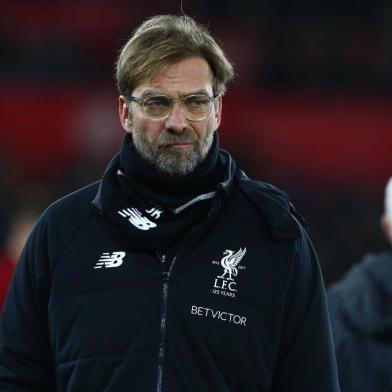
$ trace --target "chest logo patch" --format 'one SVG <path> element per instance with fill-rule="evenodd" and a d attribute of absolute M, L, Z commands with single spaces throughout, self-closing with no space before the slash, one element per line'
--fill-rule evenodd
<path fill-rule="evenodd" d="M 237 291 L 237 283 L 235 279 L 238 275 L 239 270 L 247 269 L 239 264 L 246 253 L 246 246 L 243 250 L 241 247 L 238 251 L 234 251 L 226 249 L 223 253 L 223 256 L 220 262 L 216 261 L 212 261 L 213 264 L 223 266 L 223 273 L 215 278 L 212 291 L 213 294 L 227 296 L 235 298 Z"/>
<path fill-rule="evenodd" d="M 102 253 L 102 254 L 100 258 L 96 264 L 95 263 L 94 269 L 107 268 L 116 268 L 122 265 L 123 263 L 123 258 L 125 257 L 126 253 L 121 251 L 116 251 L 118 252 L 112 252 L 111 254 L 107 252 Z"/>

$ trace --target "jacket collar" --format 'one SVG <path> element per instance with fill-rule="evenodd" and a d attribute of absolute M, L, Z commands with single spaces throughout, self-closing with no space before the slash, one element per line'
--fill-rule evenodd
<path fill-rule="evenodd" d="M 223 149 L 219 149 L 218 158 L 224 169 L 224 173 L 223 180 L 217 184 L 216 189 L 210 192 L 200 194 L 172 210 L 174 213 L 178 213 L 198 202 L 208 199 L 212 199 L 221 193 L 227 195 L 232 189 L 234 182 L 234 178 L 236 171 L 236 166 L 235 162 L 229 153 Z M 125 175 L 120 166 L 120 154 L 116 154 L 110 162 L 104 172 L 103 177 L 117 165 L 117 174 L 121 176 Z M 98 210 L 103 211 L 102 198 L 102 180 L 101 180 L 96 194 L 92 202 L 92 203 Z"/>

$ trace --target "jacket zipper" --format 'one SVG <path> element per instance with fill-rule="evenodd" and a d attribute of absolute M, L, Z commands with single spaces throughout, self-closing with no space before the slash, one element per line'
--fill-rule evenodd
<path fill-rule="evenodd" d="M 207 224 L 209 220 L 207 218 L 207 223 L 202 224 L 197 226 L 186 235 L 181 242 L 181 246 L 178 248 L 176 253 L 172 260 L 167 272 L 165 267 L 163 267 L 163 272 L 162 274 L 164 278 L 163 284 L 162 295 L 162 303 L 160 325 L 160 338 L 158 358 L 157 392 L 162 392 L 163 368 L 164 365 L 165 347 L 166 327 L 167 317 L 168 287 L 169 280 L 175 263 L 178 258 L 179 254 L 183 252 L 188 238 L 192 238 L 192 237 L 196 231 L 200 230 L 200 226 L 203 226 Z M 157 251 L 156 253 L 162 264 L 166 264 L 166 255 L 162 254 L 161 257 Z M 213 217 L 209 216 L 210 221 Z"/>
<path fill-rule="evenodd" d="M 160 340 L 158 358 L 158 364 L 157 387 L 157 392 L 162 392 L 163 367 L 164 364 L 165 346 L 166 326 L 167 318 L 168 287 L 169 279 L 176 260 L 176 255 L 172 261 L 170 265 L 168 270 L 163 272 L 164 281 L 163 282 L 162 299 L 162 303 L 160 325 Z M 162 263 L 166 263 L 166 256 L 162 255 L 160 259 Z"/>

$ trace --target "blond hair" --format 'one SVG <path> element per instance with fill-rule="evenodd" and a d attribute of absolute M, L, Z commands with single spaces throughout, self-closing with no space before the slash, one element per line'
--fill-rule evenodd
<path fill-rule="evenodd" d="M 116 63 L 116 80 L 119 93 L 123 95 L 129 95 L 141 83 L 150 79 L 168 65 L 189 57 L 202 57 L 208 62 L 213 74 L 213 86 L 214 94 L 223 95 L 226 89 L 226 83 L 234 77 L 233 66 L 223 52 L 221 48 L 205 28 L 187 16 L 159 15 L 147 20 L 135 30 L 131 37 L 122 49 Z"/>

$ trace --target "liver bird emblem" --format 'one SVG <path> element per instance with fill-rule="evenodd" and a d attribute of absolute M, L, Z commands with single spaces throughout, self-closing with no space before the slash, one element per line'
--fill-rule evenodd
<path fill-rule="evenodd" d="M 246 253 L 246 246 L 244 249 L 240 248 L 235 254 L 233 250 L 225 250 L 222 255 L 226 255 L 221 259 L 221 264 L 224 269 L 224 273 L 218 278 L 224 278 L 228 273 L 229 277 L 228 276 L 227 280 L 235 280 L 231 277 L 234 276 L 234 277 L 238 275 L 238 271 L 237 266 Z"/>

